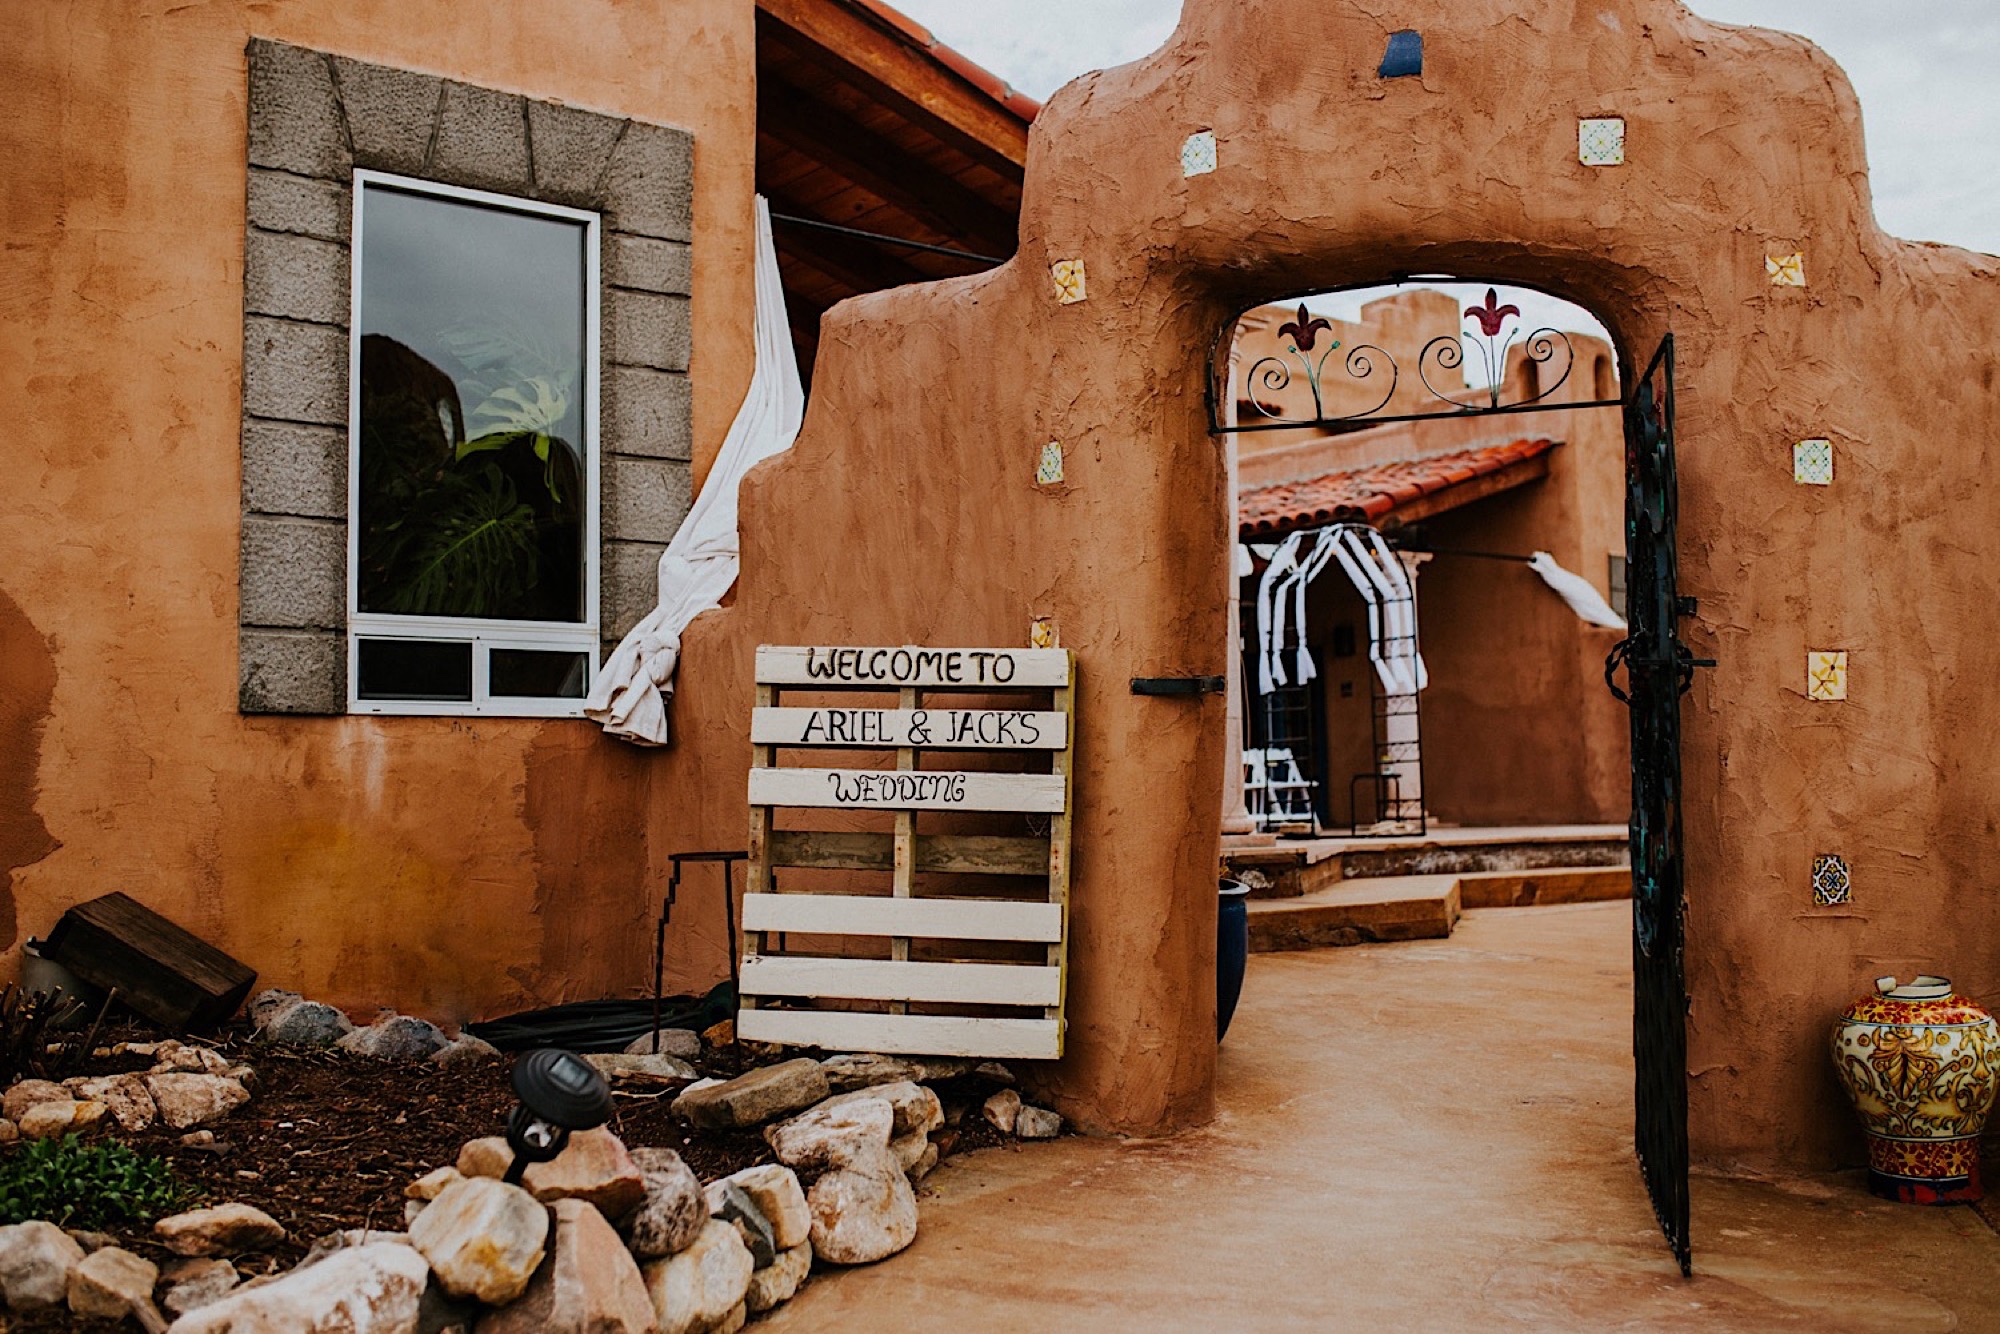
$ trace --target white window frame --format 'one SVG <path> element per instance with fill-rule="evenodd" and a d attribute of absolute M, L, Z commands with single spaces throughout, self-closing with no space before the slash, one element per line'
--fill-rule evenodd
<path fill-rule="evenodd" d="M 366 169 L 353 172 L 348 427 L 347 622 L 348 710 L 351 714 L 448 716 L 583 717 L 584 700 L 546 697 L 491 697 L 489 653 L 495 648 L 579 652 L 587 659 L 586 696 L 594 686 L 601 665 L 599 623 L 601 546 L 599 405 L 600 395 L 600 213 Z M 358 609 L 360 369 L 364 197 L 369 185 L 579 223 L 585 226 L 584 454 L 587 501 L 585 508 L 585 620 L 575 623 L 364 613 Z M 359 644 L 362 639 L 398 639 L 470 644 L 472 659 L 472 700 L 466 701 L 362 699 L 359 694 Z"/>

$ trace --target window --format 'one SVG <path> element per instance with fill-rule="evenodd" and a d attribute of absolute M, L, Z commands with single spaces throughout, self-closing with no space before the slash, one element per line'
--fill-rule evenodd
<path fill-rule="evenodd" d="M 353 314 L 350 353 L 348 583 L 349 709 L 356 712 L 578 715 L 598 662 L 598 216 L 593 213 L 367 171 L 354 173 Z"/>

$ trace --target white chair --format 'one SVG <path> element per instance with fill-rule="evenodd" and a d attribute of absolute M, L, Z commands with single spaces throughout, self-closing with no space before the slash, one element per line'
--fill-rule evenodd
<path fill-rule="evenodd" d="M 1264 751 L 1265 784 L 1265 810 L 1267 823 L 1289 823 L 1312 820 L 1312 794 L 1316 784 L 1302 776 L 1291 750 L 1286 747 L 1270 747 Z"/>

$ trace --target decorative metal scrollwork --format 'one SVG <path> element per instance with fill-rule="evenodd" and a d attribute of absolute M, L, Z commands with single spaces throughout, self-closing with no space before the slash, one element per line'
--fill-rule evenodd
<path fill-rule="evenodd" d="M 1347 349 L 1331 336 L 1332 322 L 1299 303 L 1294 318 L 1278 327 L 1284 351 L 1260 357 L 1246 369 L 1240 386 L 1226 383 L 1210 386 L 1212 430 L 1254 431 L 1300 427 L 1329 427 L 1566 408 L 1618 406 L 1618 400 L 1549 402 L 1570 378 L 1577 356 L 1568 333 L 1545 325 L 1522 335 L 1519 306 L 1500 303 L 1497 289 L 1489 288 L 1483 305 L 1467 308 L 1464 319 L 1478 323 L 1478 333 L 1441 335 L 1428 341 L 1418 356 L 1417 378 L 1430 398 L 1447 409 L 1391 414 L 1383 411 L 1394 399 L 1403 374 L 1394 357 L 1380 346 L 1365 343 Z M 1468 340 L 1475 346 L 1487 387 L 1482 397 L 1464 388 L 1439 387 L 1431 372 L 1458 371 L 1466 364 Z M 1503 404 L 1509 359 L 1517 345 L 1529 364 L 1543 369 L 1531 378 L 1532 395 Z M 1312 399 L 1311 416 L 1289 416 L 1271 401 L 1302 380 Z M 1328 412 L 1328 393 L 1337 388 L 1362 388 L 1371 402 L 1352 411 Z M 1252 418 L 1225 426 L 1220 411 L 1222 394 L 1230 395 Z M 1218 344 L 1218 363 L 1227 379 L 1227 342 Z M 1225 340 L 1233 334 L 1234 322 L 1222 333 Z"/>

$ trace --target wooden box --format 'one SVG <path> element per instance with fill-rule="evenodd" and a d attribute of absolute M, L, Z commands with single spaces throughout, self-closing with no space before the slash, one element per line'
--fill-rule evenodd
<path fill-rule="evenodd" d="M 117 999 L 148 1020 L 174 1030 L 202 1030 L 215 1027 L 235 1014 L 255 981 L 256 972 L 122 893 L 114 892 L 68 909 L 49 934 L 41 953 L 95 986 L 119 991 Z"/>

